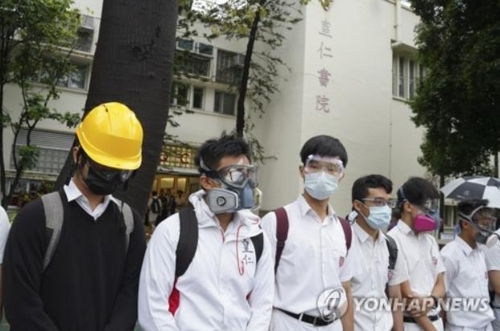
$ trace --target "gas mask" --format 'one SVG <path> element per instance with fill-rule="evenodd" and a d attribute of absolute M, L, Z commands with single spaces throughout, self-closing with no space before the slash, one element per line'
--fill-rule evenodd
<path fill-rule="evenodd" d="M 474 238 L 477 243 L 485 245 L 489 247 L 493 247 L 499 240 L 499 230 L 495 231 L 495 227 L 496 217 L 492 215 L 493 211 L 492 209 L 485 206 L 481 206 L 472 211 L 470 215 L 466 215 L 462 213 L 459 214 L 459 217 L 473 226 L 477 232 L 474 236 Z M 476 221 L 478 218 L 482 220 L 486 220 L 487 226 L 482 226 Z"/>
<path fill-rule="evenodd" d="M 86 155 L 82 152 L 82 161 L 79 167 L 83 179 L 90 191 L 96 195 L 102 196 L 112 194 L 122 187 L 130 177 L 133 171 L 129 170 L 124 170 L 109 168 L 94 162 Z M 86 163 L 88 166 L 88 171 L 87 176 L 85 179 L 81 172 Z"/>
<path fill-rule="evenodd" d="M 402 187 L 399 190 L 399 191 L 403 200 L 418 208 L 421 212 L 418 213 L 413 220 L 413 230 L 416 232 L 428 232 L 438 230 L 440 229 L 442 220 L 440 216 L 439 209 L 439 199 L 428 199 L 418 204 L 409 201 Z"/>
<path fill-rule="evenodd" d="M 210 170 L 200 159 L 200 167 L 205 170 L 205 174 L 210 178 L 214 179 L 221 184 L 221 188 L 215 188 L 208 191 L 207 196 L 207 203 L 210 209 L 214 214 L 231 213 L 242 209 L 256 210 L 260 208 L 260 203 L 262 199 L 262 193 L 257 187 L 257 167 L 253 165 L 236 164 L 225 167 L 216 171 Z"/>

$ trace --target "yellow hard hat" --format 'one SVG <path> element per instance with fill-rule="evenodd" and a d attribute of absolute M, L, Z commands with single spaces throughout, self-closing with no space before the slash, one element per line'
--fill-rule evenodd
<path fill-rule="evenodd" d="M 76 130 L 76 134 L 79 140 L 81 146 L 85 152 L 94 162 L 108 167 L 125 170 L 134 170 L 140 167 L 142 160 L 143 129 L 139 121 L 132 110 L 123 104 L 114 102 L 99 105 L 91 110 L 79 125 Z"/>

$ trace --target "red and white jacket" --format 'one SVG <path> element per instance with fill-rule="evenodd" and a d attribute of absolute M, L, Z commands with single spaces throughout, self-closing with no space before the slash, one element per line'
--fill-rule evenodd
<path fill-rule="evenodd" d="M 270 244 L 265 234 L 261 258 L 257 265 L 255 251 L 250 238 L 262 232 L 259 226 L 260 219 L 249 211 L 237 211 L 225 232 L 220 228 L 218 220 L 203 199 L 205 192 L 200 190 L 189 197 L 189 201 L 193 204 L 198 221 L 199 237 L 196 253 L 185 274 L 175 280 L 176 250 L 179 239 L 179 214 L 174 214 L 161 223 L 155 231 L 148 245 L 140 276 L 138 312 L 139 322 L 144 331 L 223 331 L 268 331 L 272 309 L 274 286 L 273 258 L 271 254 Z M 173 291 L 178 291 L 179 302 L 177 307 L 169 307 L 169 298 Z"/>

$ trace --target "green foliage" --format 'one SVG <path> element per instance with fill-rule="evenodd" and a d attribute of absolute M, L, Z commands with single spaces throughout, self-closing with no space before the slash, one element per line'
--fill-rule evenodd
<path fill-rule="evenodd" d="M 418 96 L 411 102 L 414 123 L 427 129 L 422 147 L 423 156 L 419 161 L 433 174 L 444 176 L 470 174 L 491 174 L 490 156 L 499 152 L 500 146 L 500 72 L 500 5 L 499 1 L 449 0 L 419 0 L 412 3 L 415 13 L 421 17 L 421 23 L 417 29 L 417 42 L 420 60 L 427 70 L 427 75 L 418 89 Z"/>
<path fill-rule="evenodd" d="M 0 134 L 3 141 L 4 129 L 10 126 L 14 133 L 14 142 L 12 146 L 12 155 L 15 167 L 14 188 L 24 171 L 33 168 L 36 164 L 39 150 L 29 142 L 31 133 L 39 122 L 48 119 L 57 121 L 71 127 L 75 126 L 80 118 L 79 114 L 61 113 L 49 106 L 50 101 L 59 98 L 58 82 L 75 69 L 70 60 L 70 55 L 77 42 L 77 32 L 80 25 L 80 16 L 77 10 L 71 8 L 72 0 L 3 0 L 0 9 L 0 102 L 1 106 L 0 123 Z M 20 112 L 5 108 L 5 100 L 4 89 L 6 84 L 13 84 L 18 86 L 21 92 L 22 99 L 19 103 L 22 107 Z M 3 155 L 0 161 L 0 191 L 4 198 L 1 205 L 6 205 L 12 193 L 6 187 L 5 156 L 3 143 L 0 146 Z M 21 128 L 26 128 L 28 133 L 27 144 L 16 151 L 15 146 Z"/>
<path fill-rule="evenodd" d="M 220 38 L 224 38 L 228 40 L 247 40 L 244 66 L 242 72 L 242 78 L 236 85 L 230 86 L 230 89 L 238 91 L 239 95 L 236 123 L 236 134 L 242 136 L 244 130 L 248 140 L 255 142 L 251 145 L 256 147 L 253 152 L 258 159 L 262 159 L 263 148 L 251 133 L 252 123 L 244 123 L 250 119 L 245 108 L 245 99 L 248 99 L 252 111 L 260 117 L 264 114 L 266 105 L 271 101 L 272 95 L 279 91 L 279 70 L 284 67 L 291 70 L 281 58 L 275 55 L 275 51 L 285 42 L 285 33 L 302 20 L 301 6 L 308 4 L 310 0 L 248 0 L 247 5 L 235 6 L 233 1 L 227 1 L 224 5 L 217 6 L 202 13 L 191 10 L 192 0 L 180 0 L 180 17 L 178 26 L 180 38 L 203 37 L 209 40 Z M 199 26 L 210 27 L 209 31 L 200 33 Z"/>

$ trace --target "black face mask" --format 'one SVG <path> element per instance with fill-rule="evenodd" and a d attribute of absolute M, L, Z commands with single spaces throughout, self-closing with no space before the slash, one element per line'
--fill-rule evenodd
<path fill-rule="evenodd" d="M 123 183 L 119 176 L 115 176 L 109 180 L 106 180 L 100 177 L 92 167 L 89 167 L 87 177 L 83 180 L 92 193 L 99 195 L 108 195 L 116 192 L 119 188 L 123 186 Z"/>

